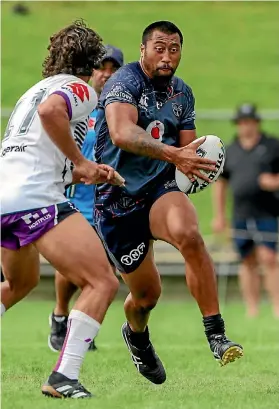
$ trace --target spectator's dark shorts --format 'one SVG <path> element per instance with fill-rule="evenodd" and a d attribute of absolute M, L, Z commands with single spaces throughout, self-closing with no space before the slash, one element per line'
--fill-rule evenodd
<path fill-rule="evenodd" d="M 278 219 L 274 218 L 264 218 L 262 219 L 257 219 L 235 220 L 233 224 L 234 234 L 234 241 L 237 249 L 241 257 L 244 258 L 252 251 L 255 246 L 265 246 L 274 251 L 276 251 L 278 243 Z"/>

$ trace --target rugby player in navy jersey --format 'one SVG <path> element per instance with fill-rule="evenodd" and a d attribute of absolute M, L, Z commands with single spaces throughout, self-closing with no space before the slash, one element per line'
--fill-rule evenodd
<path fill-rule="evenodd" d="M 153 240 L 159 239 L 171 244 L 179 250 L 185 260 L 187 284 L 201 311 L 207 339 L 213 355 L 223 365 L 233 361 L 243 354 L 242 346 L 229 340 L 225 334 L 225 326 L 219 307 L 214 267 L 200 234 L 195 209 L 188 197 L 179 190 L 175 181 L 175 166 L 192 180 L 196 175 L 206 180 L 199 170 L 215 170 L 215 162 L 196 156 L 196 149 L 200 143 L 190 144 L 196 139 L 195 123 L 194 98 L 191 88 L 174 75 L 180 61 L 183 41 L 182 33 L 172 22 L 158 21 L 148 26 L 143 32 L 140 61 L 125 65 L 107 82 L 99 100 L 99 112 L 96 127 L 97 142 L 95 147 L 96 161 L 111 165 L 126 179 L 125 187 L 111 186 L 105 183 L 97 186 L 95 220 L 97 228 L 112 262 L 120 272 L 130 291 L 124 305 L 127 321 L 122 328 L 122 334 L 137 370 L 150 381 L 156 384 L 164 383 L 166 376 L 165 370 L 150 341 L 148 322 L 150 312 L 156 305 L 161 293 L 160 277 L 153 258 Z"/>

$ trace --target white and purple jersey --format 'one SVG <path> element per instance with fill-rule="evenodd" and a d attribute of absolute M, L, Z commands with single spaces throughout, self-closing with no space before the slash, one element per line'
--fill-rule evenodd
<path fill-rule="evenodd" d="M 80 79 L 72 75 L 60 74 L 42 80 L 27 91 L 18 101 L 11 115 L 4 137 L 0 154 L 0 170 L 1 186 L 0 195 L 2 215 L 30 209 L 39 209 L 67 201 L 64 195 L 66 186 L 72 182 L 72 164 L 52 141 L 44 129 L 37 111 L 39 104 L 43 102 L 52 94 L 59 94 L 66 100 L 70 124 L 71 133 L 79 148 L 81 148 L 88 128 L 88 121 L 90 113 L 94 110 L 97 104 L 97 96 L 93 88 Z"/>

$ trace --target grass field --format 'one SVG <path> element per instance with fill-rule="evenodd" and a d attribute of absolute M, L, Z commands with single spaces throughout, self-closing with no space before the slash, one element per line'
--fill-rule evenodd
<path fill-rule="evenodd" d="M 264 304 L 260 318 L 254 321 L 244 318 L 244 309 L 238 302 L 227 304 L 224 313 L 230 337 L 242 343 L 245 348 L 245 358 L 221 369 L 212 357 L 205 340 L 199 312 L 193 302 L 173 301 L 164 299 L 157 307 L 152 316 L 150 325 L 153 341 L 166 367 L 168 379 L 163 386 L 154 386 L 139 375 L 134 368 L 120 335 L 120 328 L 123 322 L 122 301 L 113 303 L 97 340 L 99 351 L 88 354 L 81 374 L 81 381 L 96 394 L 96 401 L 55 401 L 43 397 L 40 392 L 40 386 L 48 375 L 56 360 L 56 355 L 47 349 L 48 315 L 54 305 L 48 301 L 35 301 L 31 300 L 23 302 L 7 313 L 2 322 L 2 409 L 28 409 L 33 407 L 39 409 L 58 408 L 141 409 L 279 409 L 278 371 L 279 365 L 279 333 L 278 322 L 272 319 L 269 307 Z"/>
<path fill-rule="evenodd" d="M 2 1 L 1 5 L 2 9 L 2 92 L 1 99 L 3 107 L 11 107 L 22 93 L 40 78 L 42 61 L 45 55 L 50 34 L 77 18 L 82 17 L 102 35 L 105 43 L 111 43 L 122 48 L 127 62 L 138 59 L 141 34 L 145 26 L 158 19 L 166 19 L 174 21 L 182 30 L 184 35 L 183 57 L 177 74 L 192 86 L 196 99 L 196 109 L 234 108 L 239 103 L 249 101 L 256 102 L 261 109 L 277 109 L 279 89 L 278 74 L 279 2 L 273 2 L 147 2 L 68 2 L 27 2 L 30 12 L 27 16 L 14 15 L 11 10 L 14 3 Z M 220 136 L 227 143 L 232 139 L 234 132 L 233 126 L 228 122 L 208 121 L 201 121 L 196 122 L 198 136 L 214 133 Z M 202 231 L 207 234 L 211 232 L 210 225 L 212 209 L 209 189 L 192 197 L 198 211 Z M 267 131 L 278 134 L 279 121 L 270 121 L 263 124 Z M 2 132 L 6 125 L 5 118 L 1 125 Z"/>

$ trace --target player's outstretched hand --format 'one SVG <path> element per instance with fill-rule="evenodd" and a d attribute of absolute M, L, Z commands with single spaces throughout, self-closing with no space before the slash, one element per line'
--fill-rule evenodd
<path fill-rule="evenodd" d="M 216 170 L 215 166 L 217 162 L 206 158 L 203 158 L 197 155 L 196 151 L 199 146 L 205 142 L 206 136 L 197 141 L 194 141 L 187 145 L 179 149 L 178 147 L 176 157 L 174 161 L 175 166 L 191 180 L 196 176 L 210 183 L 211 181 L 207 176 L 200 172 L 200 170 L 210 171 L 214 171 Z"/>
<path fill-rule="evenodd" d="M 75 166 L 74 172 L 79 181 L 87 185 L 105 183 L 105 182 L 116 185 L 123 186 L 126 181 L 112 168 L 110 166 L 101 164 L 101 165 L 95 163 L 95 162 L 88 160 L 84 158 L 79 164 Z"/>
<path fill-rule="evenodd" d="M 109 165 L 101 164 L 100 163 L 99 168 L 108 172 L 107 178 L 107 182 L 114 185 L 123 186 L 125 185 L 125 179 L 116 171 L 111 167 Z"/>
<path fill-rule="evenodd" d="M 83 159 L 80 163 L 75 166 L 73 173 L 73 179 L 74 179 L 87 185 L 101 183 L 107 181 L 108 171 L 103 169 L 99 168 L 99 165 L 92 161 L 91 161 L 84 158 Z"/>

